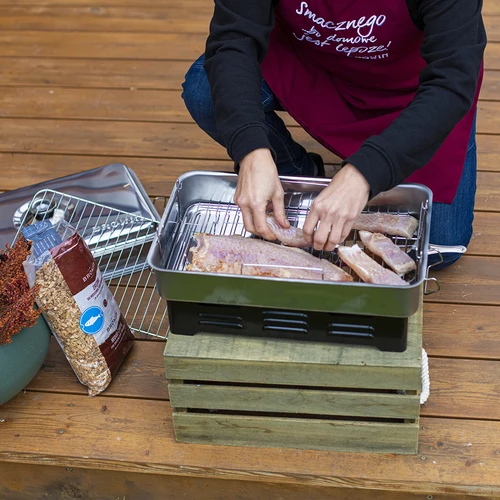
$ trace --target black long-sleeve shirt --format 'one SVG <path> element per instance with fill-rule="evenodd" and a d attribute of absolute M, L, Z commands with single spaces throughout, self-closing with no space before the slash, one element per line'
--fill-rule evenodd
<path fill-rule="evenodd" d="M 424 33 L 421 54 L 427 64 L 420 74 L 419 85 L 414 99 L 392 124 L 379 135 L 368 138 L 356 153 L 345 159 L 344 163 L 352 163 L 367 179 L 373 196 L 402 182 L 412 173 L 427 164 L 457 123 L 466 115 L 473 103 L 486 42 L 486 35 L 481 15 L 482 0 L 405 0 L 414 24 Z M 215 0 L 215 8 L 206 45 L 205 66 L 210 83 L 215 108 L 217 128 L 224 138 L 229 156 L 236 162 L 255 149 L 264 148 L 272 149 L 266 132 L 264 112 L 261 101 L 261 64 L 267 52 L 270 34 L 274 25 L 274 9 L 279 0 Z"/>

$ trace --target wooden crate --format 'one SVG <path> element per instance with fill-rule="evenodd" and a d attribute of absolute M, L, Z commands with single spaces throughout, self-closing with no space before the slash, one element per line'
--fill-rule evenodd
<path fill-rule="evenodd" d="M 178 442 L 365 452 L 412 454 L 417 453 L 421 384 L 422 308 L 409 320 L 408 347 L 404 353 L 382 352 L 373 347 L 353 346 L 286 340 L 241 337 L 222 334 L 198 334 L 192 337 L 170 333 L 164 354 L 176 438 Z"/>

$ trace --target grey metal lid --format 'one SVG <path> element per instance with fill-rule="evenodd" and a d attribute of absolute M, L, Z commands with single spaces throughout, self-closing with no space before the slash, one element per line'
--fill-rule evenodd
<path fill-rule="evenodd" d="M 4 248 L 6 244 L 11 244 L 35 194 L 42 190 L 49 189 L 61 192 L 96 203 L 110 206 L 118 210 L 158 221 L 160 217 L 133 171 L 123 164 L 110 164 L 104 166 L 59 178 L 28 186 L 0 195 L 0 247 Z M 42 218 L 51 210 L 50 201 L 41 199 L 36 204 L 37 209 L 33 211 L 33 217 Z"/>

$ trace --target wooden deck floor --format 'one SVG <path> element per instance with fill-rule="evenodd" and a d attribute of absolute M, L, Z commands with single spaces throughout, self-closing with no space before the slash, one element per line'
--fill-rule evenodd
<path fill-rule="evenodd" d="M 117 379 L 103 396 L 89 400 L 54 342 L 43 368 L 25 392 L 0 409 L 0 500 L 50 498 L 123 499 L 300 499 L 427 499 L 487 497 L 500 499 L 500 0 L 485 0 L 484 15 L 489 35 L 485 81 L 478 112 L 478 185 L 474 239 L 461 262 L 438 275 L 443 290 L 425 300 L 424 343 L 430 358 L 431 396 L 422 413 L 419 455 L 397 456 L 297 451 L 291 450 L 180 445 L 174 439 L 162 359 L 163 341 L 139 341 Z M 211 0 L 156 0 L 0 0 L 0 192 L 114 162 L 124 163 L 133 169 L 150 195 L 169 195 L 174 180 L 183 172 L 194 169 L 228 169 L 231 165 L 224 151 L 193 124 L 180 99 L 180 84 L 190 62 L 202 52 L 212 8 Z M 323 151 L 305 133 L 295 127 L 294 133 L 308 149 Z"/>

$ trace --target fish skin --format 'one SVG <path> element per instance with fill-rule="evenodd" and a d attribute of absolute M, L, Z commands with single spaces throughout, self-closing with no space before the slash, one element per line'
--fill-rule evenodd
<path fill-rule="evenodd" d="M 382 258 L 386 264 L 394 270 L 397 274 L 404 275 L 416 268 L 415 261 L 389 238 L 379 233 L 371 233 L 367 231 L 359 231 L 359 235 L 365 247 L 374 254 Z"/>
<path fill-rule="evenodd" d="M 268 214 L 266 218 L 267 223 L 272 232 L 275 236 L 281 243 L 288 246 L 302 248 L 306 248 L 311 247 L 311 244 L 307 242 L 305 238 L 304 233 L 302 229 L 291 226 L 288 228 L 283 228 L 275 218 L 273 214 Z"/>
<path fill-rule="evenodd" d="M 235 235 L 231 236 L 211 235 L 204 233 L 198 233 L 194 235 L 196 246 L 190 248 L 191 262 L 186 268 L 187 271 L 197 271 L 230 274 L 274 277 L 289 279 L 320 280 L 338 282 L 349 282 L 353 280 L 351 276 L 337 266 L 324 259 L 320 259 L 303 250 L 297 248 L 287 247 L 264 241 Z M 267 264 L 274 267 L 258 267 Z M 243 263 L 256 265 L 243 266 Z M 318 267 L 322 272 L 318 271 Z"/>
<path fill-rule="evenodd" d="M 400 215 L 380 212 L 382 213 L 376 213 L 360 214 L 355 221 L 353 225 L 353 229 L 358 230 L 364 230 L 375 233 L 381 233 L 408 238 L 411 238 L 418 227 L 418 220 L 412 216 L 406 215 Z M 277 239 L 285 245 L 293 247 L 304 248 L 308 248 L 313 245 L 306 240 L 303 229 L 291 226 L 287 229 L 283 228 L 276 220 L 273 214 L 268 214 L 266 218 L 269 227 Z"/>
<path fill-rule="evenodd" d="M 404 286 L 408 284 L 395 273 L 383 267 L 363 252 L 357 244 L 351 247 L 339 246 L 338 253 L 344 263 L 351 267 L 362 280 L 367 283 L 385 285 Z"/>
<path fill-rule="evenodd" d="M 401 215 L 379 212 L 381 213 L 374 213 L 360 214 L 354 222 L 353 229 L 360 230 L 365 230 L 370 232 L 388 234 L 394 236 L 401 236 L 407 238 L 411 238 L 418 227 L 418 220 L 410 215 Z"/>

